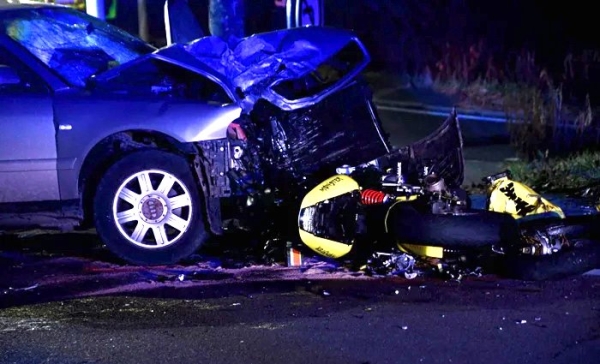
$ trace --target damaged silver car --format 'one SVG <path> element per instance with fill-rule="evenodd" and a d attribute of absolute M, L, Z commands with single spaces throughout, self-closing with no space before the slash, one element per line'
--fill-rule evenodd
<path fill-rule="evenodd" d="M 368 87 L 361 81 L 360 73 L 370 60 L 365 48 L 352 32 L 318 27 L 299 28 L 254 35 L 231 44 L 215 37 L 205 37 L 186 44 L 177 44 L 158 50 L 111 25 L 72 9 L 44 4 L 28 5 L 0 4 L 0 182 L 1 224 L 3 229 L 42 227 L 67 229 L 94 226 L 103 242 L 118 256 L 137 264 L 170 264 L 189 256 L 207 240 L 234 225 L 238 228 L 271 231 L 278 236 L 294 230 L 295 207 L 304 193 L 341 166 L 365 164 L 391 152 L 377 116 Z"/>

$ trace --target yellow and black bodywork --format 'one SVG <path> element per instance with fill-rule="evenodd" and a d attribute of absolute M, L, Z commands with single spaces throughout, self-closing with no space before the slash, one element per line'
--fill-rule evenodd
<path fill-rule="evenodd" d="M 489 211 L 509 214 L 515 219 L 520 219 L 527 216 L 547 214 L 564 218 L 565 215 L 562 209 L 541 196 L 528 186 L 517 181 L 512 180 L 508 174 L 502 174 L 491 181 L 487 191 L 486 209 Z M 397 245 L 399 249 L 407 253 L 423 257 L 444 259 L 444 248 L 437 246 L 430 246 L 402 241 L 398 241 Z M 396 204 L 403 202 L 398 201 L 391 206 L 388 212 L 392 210 Z M 387 219 L 386 217 L 386 232 L 387 230 Z"/>
<path fill-rule="evenodd" d="M 504 175 L 491 181 L 488 189 L 487 210 L 492 211 L 511 214 L 515 219 L 519 219 L 523 217 L 538 214 L 554 214 L 562 218 L 566 217 L 562 209 L 541 196 L 528 186 L 522 183 L 512 180 L 508 175 Z"/>
<path fill-rule="evenodd" d="M 335 175 L 313 188 L 302 200 L 300 211 L 298 218 L 299 234 L 304 244 L 314 251 L 324 256 L 335 259 L 343 257 L 351 251 L 360 230 L 360 195 L 361 187 L 354 179 L 346 175 Z M 396 204 L 416 200 L 418 195 L 397 196 L 394 203 L 389 207 L 392 208 Z M 430 252 L 433 247 L 427 247 L 407 245 L 408 248 Z M 337 221 L 333 215 L 337 212 L 345 216 L 337 216 Z"/>
<path fill-rule="evenodd" d="M 302 201 L 298 218 L 299 233 L 300 237 L 304 244 L 316 252 L 324 256 L 336 259 L 348 254 L 351 250 L 354 243 L 354 238 L 352 232 L 344 231 L 348 233 L 340 235 L 335 234 L 336 226 L 336 222 L 331 219 L 336 217 L 331 214 L 331 206 L 334 206 L 333 200 L 338 201 L 345 198 L 354 199 L 357 206 L 359 201 L 357 195 L 360 190 L 358 183 L 350 177 L 345 175 L 336 175 L 321 183 L 314 188 L 304 197 Z M 342 212 L 352 214 L 352 211 L 347 210 Z M 352 219 L 352 215 L 348 218 Z M 351 221 L 349 225 L 353 225 Z"/>
<path fill-rule="evenodd" d="M 357 222 L 361 203 L 360 196 L 361 186 L 352 178 L 345 175 L 335 175 L 318 185 L 307 194 L 302 201 L 298 221 L 300 237 L 304 244 L 317 253 L 327 257 L 336 259 L 344 256 L 350 252 L 356 240 Z M 541 196 L 529 187 L 519 182 L 513 180 L 507 175 L 500 175 L 490 181 L 487 193 L 486 210 L 509 214 L 516 219 L 538 214 L 550 214 L 564 218 L 562 209 Z M 408 241 L 396 241 L 395 245 L 401 250 L 407 253 L 422 257 L 444 259 L 444 248 L 437 246 L 431 246 L 420 244 L 414 244 Z M 415 194 L 398 197 L 388 205 L 384 223 L 386 234 L 388 231 L 387 224 L 389 213 L 400 204 L 416 200 L 419 196 Z"/>

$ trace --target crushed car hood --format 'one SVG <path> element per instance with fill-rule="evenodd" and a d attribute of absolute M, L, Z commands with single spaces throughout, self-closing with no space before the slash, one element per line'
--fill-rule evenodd
<path fill-rule="evenodd" d="M 364 46 L 352 31 L 323 27 L 304 27 L 257 34 L 240 40 L 227 42 L 221 38 L 214 36 L 203 37 L 186 44 L 175 44 L 155 52 L 154 56 L 180 64 L 185 63 L 201 63 L 226 81 L 227 85 L 234 89 L 245 110 L 250 110 L 258 99 L 263 98 L 284 110 L 293 110 L 314 104 L 348 84 L 369 62 L 370 58 Z"/>

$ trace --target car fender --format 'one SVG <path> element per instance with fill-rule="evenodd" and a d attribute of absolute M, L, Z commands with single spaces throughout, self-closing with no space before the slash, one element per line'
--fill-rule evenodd
<path fill-rule="evenodd" d="M 228 125 L 240 116 L 241 108 L 235 104 L 218 106 L 202 105 L 190 103 L 181 103 L 171 100 L 143 104 L 143 101 L 115 100 L 93 101 L 85 97 L 75 101 L 71 98 L 63 103 L 56 102 L 57 140 L 59 161 L 58 165 L 61 200 L 79 198 L 78 180 L 81 169 L 85 159 L 96 145 L 113 135 L 126 132 L 137 131 L 164 135 L 180 143 L 188 143 L 225 138 Z"/>

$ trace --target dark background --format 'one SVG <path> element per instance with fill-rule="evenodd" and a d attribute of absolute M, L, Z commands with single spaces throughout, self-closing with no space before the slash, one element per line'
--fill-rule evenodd
<path fill-rule="evenodd" d="M 327 25 L 357 30 L 375 53 L 382 54 L 381 58 L 385 58 L 386 48 L 394 47 L 393 42 L 407 37 L 409 33 L 423 41 L 438 42 L 448 40 L 467 42 L 483 37 L 494 47 L 511 47 L 528 46 L 537 48 L 541 56 L 561 55 L 570 47 L 577 49 L 597 47 L 599 42 L 595 24 L 598 17 L 591 4 L 583 1 L 555 2 L 550 1 L 516 0 L 493 1 L 475 0 L 325 0 Z M 247 0 L 246 5 L 247 33 L 274 29 L 270 26 L 284 26 L 285 20 L 276 17 L 284 17 L 284 10 L 273 7 L 273 0 Z M 159 43 L 164 37 L 164 27 L 162 21 L 164 0 L 147 0 L 151 34 Z M 114 22 L 132 32 L 137 32 L 137 5 L 135 1 L 122 1 L 118 1 L 118 17 Z M 187 0 L 190 4 L 208 32 L 208 0 Z"/>
<path fill-rule="evenodd" d="M 546 68 L 557 80 L 564 76 L 564 60 L 569 51 L 573 53 L 576 73 L 583 74 L 583 63 L 595 78 L 600 60 L 600 56 L 586 50 L 597 50 L 599 41 L 596 31 L 597 15 L 591 4 L 579 0 L 563 1 L 506 0 L 502 1 L 470 0 L 325 0 L 325 18 L 327 25 L 355 30 L 371 52 L 373 59 L 371 68 L 383 68 L 413 75 L 420 73 L 427 65 L 436 73 L 435 64 L 449 52 L 467 54 L 470 47 L 476 47 L 481 52 L 482 74 L 489 60 L 506 73 L 506 77 L 525 77 L 514 74 L 518 56 L 527 54 L 535 60 L 536 69 L 532 77 L 536 77 L 540 70 Z M 246 34 L 285 27 L 285 10 L 273 6 L 273 0 L 246 0 Z M 159 46 L 164 45 L 163 0 L 147 0 L 151 41 Z M 112 22 L 132 32 L 137 33 L 137 6 L 135 1 L 118 1 L 118 17 Z M 208 0 L 188 0 L 208 35 Z"/>

